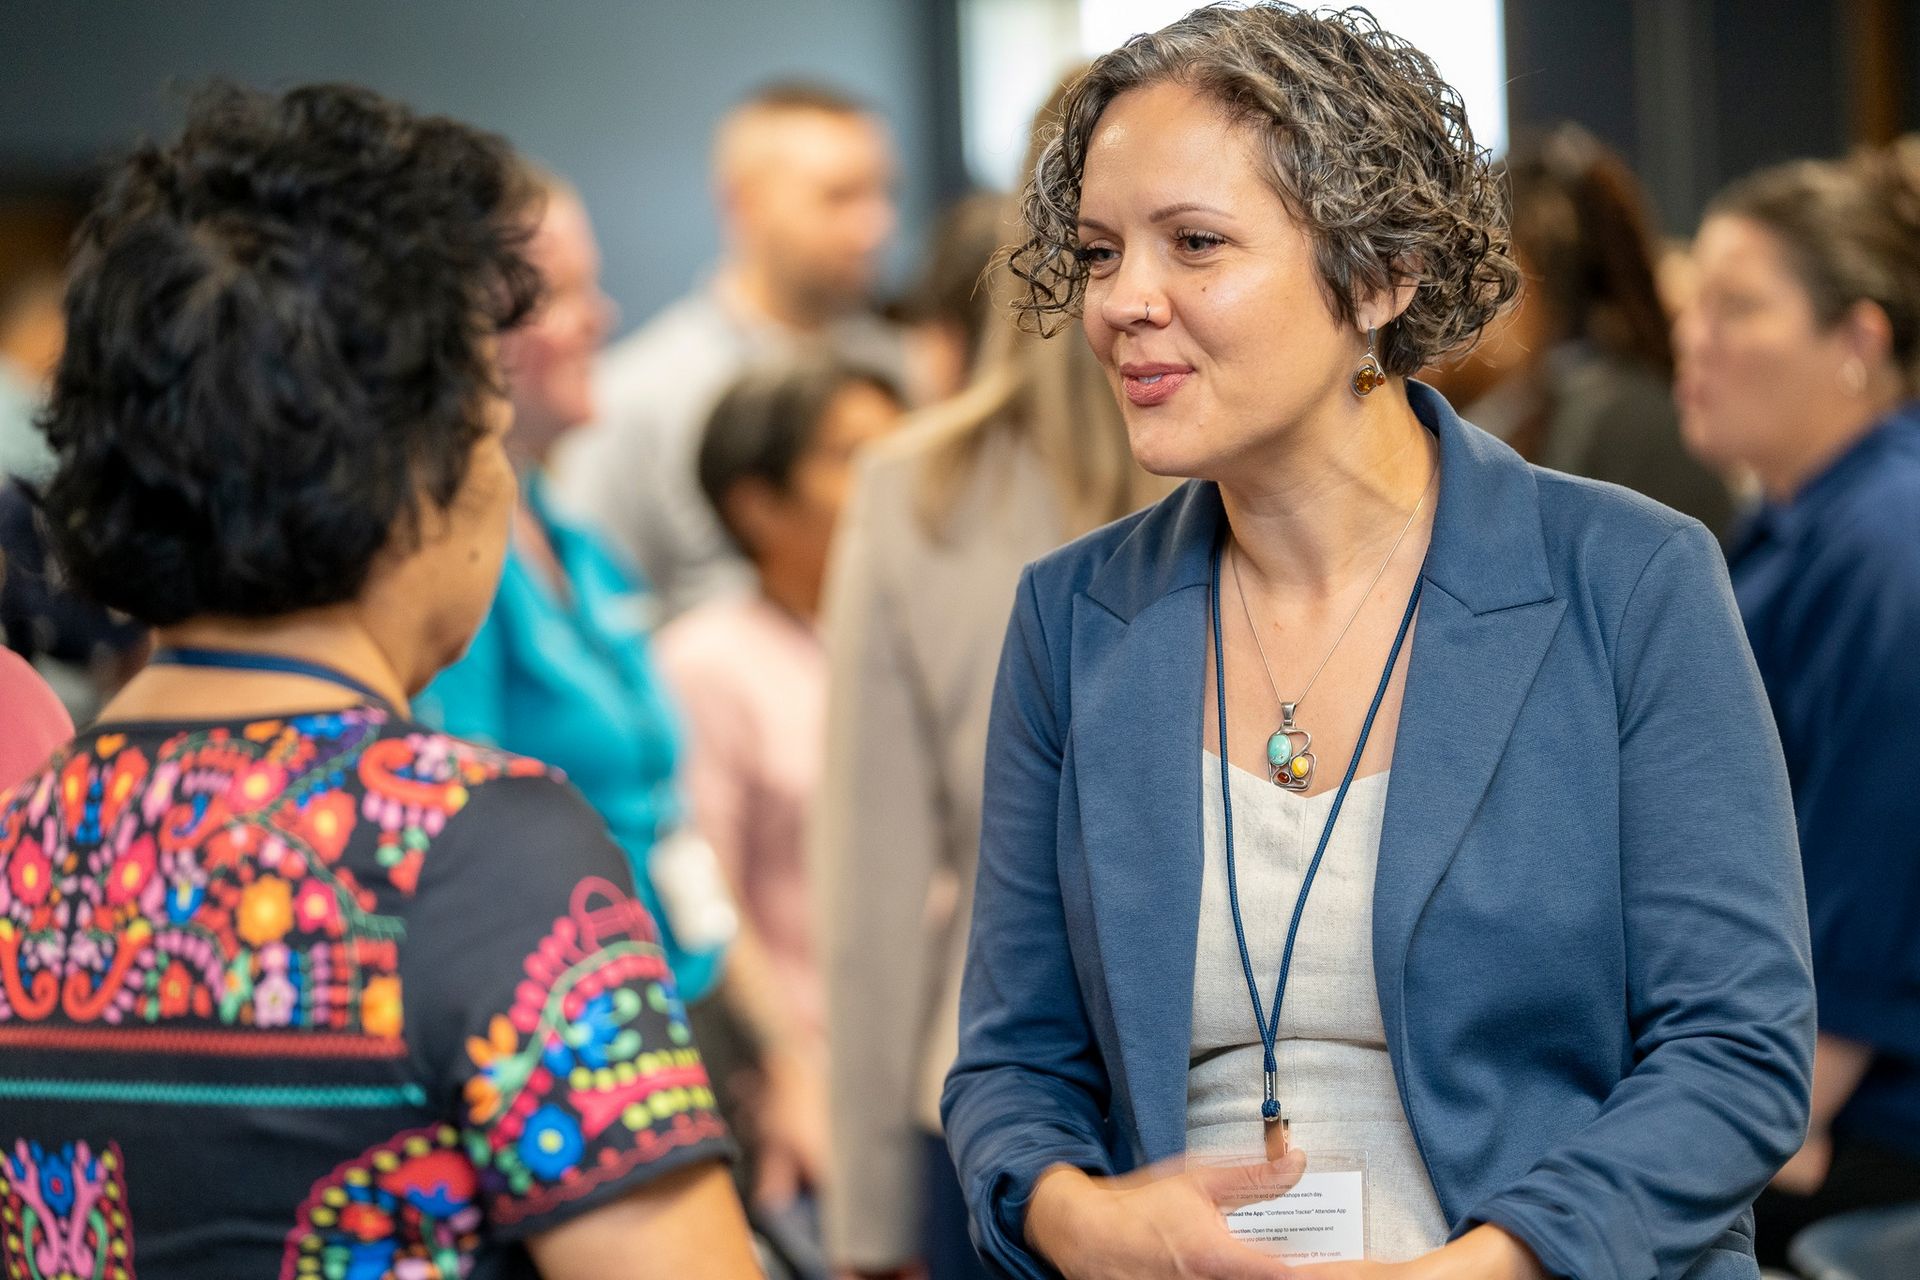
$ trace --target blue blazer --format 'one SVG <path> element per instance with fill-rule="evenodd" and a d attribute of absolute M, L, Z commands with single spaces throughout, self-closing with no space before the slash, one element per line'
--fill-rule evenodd
<path fill-rule="evenodd" d="M 1404 1109 L 1444 1212 L 1456 1232 L 1494 1222 L 1524 1240 L 1553 1274 L 1591 1280 L 1755 1278 L 1749 1204 L 1805 1135 L 1815 1026 L 1805 903 L 1783 756 L 1714 539 L 1698 523 L 1624 490 L 1533 468 L 1415 382 L 1409 400 L 1441 446 L 1439 501 L 1392 767 L 1375 890 L 1373 956 L 1379 1002 Z M 1201 733 L 1210 556 L 1225 527 L 1217 488 L 1193 481 L 1153 508 L 1091 534 L 1027 568 L 1019 588 L 996 688 L 988 749 L 983 838 L 956 1060 L 942 1109 L 982 1256 L 1010 1275 L 1049 1274 L 1024 1245 L 1023 1216 L 1036 1178 L 1056 1162 L 1113 1174 L 1182 1152 L 1202 860 Z"/>

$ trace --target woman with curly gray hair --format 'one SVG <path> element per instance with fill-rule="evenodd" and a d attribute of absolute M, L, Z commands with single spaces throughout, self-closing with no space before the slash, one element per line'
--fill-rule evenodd
<path fill-rule="evenodd" d="M 1134 457 L 1149 471 L 1191 480 L 1159 505 L 1093 533 L 1027 568 L 1015 598 L 989 732 L 981 858 L 959 1034 L 942 1110 L 981 1252 L 1002 1273 L 1035 1277 L 1321 1277 L 1632 1280 L 1754 1278 L 1750 1201 L 1798 1144 L 1807 1116 L 1813 1009 L 1805 912 L 1781 751 L 1713 538 L 1696 522 L 1623 490 L 1531 467 L 1407 375 L 1471 341 L 1518 289 L 1499 191 L 1454 94 L 1427 58 L 1356 10 L 1321 14 L 1268 3 L 1207 8 L 1101 58 L 1070 94 L 1026 195 L 1031 237 L 1013 260 L 1035 325 L 1077 315 L 1120 403 Z"/>

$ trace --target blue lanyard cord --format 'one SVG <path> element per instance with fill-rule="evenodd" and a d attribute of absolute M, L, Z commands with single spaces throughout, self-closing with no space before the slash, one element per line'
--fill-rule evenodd
<path fill-rule="evenodd" d="M 1287 933 L 1270 1014 L 1264 1013 L 1248 946 L 1238 894 L 1232 814 L 1223 641 L 1220 604 L 1221 560 L 1225 544 L 1224 537 L 1213 554 L 1210 594 L 1213 631 L 1221 787 L 1225 832 L 1225 854 L 1230 904 L 1243 971 L 1264 1051 L 1265 1096 L 1261 1114 L 1267 1122 L 1281 1119 L 1276 1091 L 1278 1022 L 1297 935 L 1310 892 L 1355 775 L 1421 597 L 1424 573 L 1416 580 L 1356 744 L 1296 900 Z"/>
<path fill-rule="evenodd" d="M 156 650 L 149 659 L 150 664 L 212 669 L 241 670 L 296 675 L 337 685 L 359 694 L 382 708 L 390 708 L 389 699 L 365 683 L 331 666 L 283 655 L 255 651 L 181 647 L 169 647 Z"/>

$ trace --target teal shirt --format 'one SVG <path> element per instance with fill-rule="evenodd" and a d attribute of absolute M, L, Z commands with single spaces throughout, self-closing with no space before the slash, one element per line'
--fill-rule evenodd
<path fill-rule="evenodd" d="M 681 728 L 648 652 L 647 593 L 595 534 L 554 518 L 535 479 L 526 497 L 572 587 L 572 602 L 561 601 L 517 547 L 510 550 L 492 609 L 464 658 L 440 674 L 415 702 L 415 716 L 462 738 L 483 742 L 557 766 L 601 814 L 632 866 L 638 893 L 655 918 L 684 1001 L 699 1000 L 717 983 L 724 951 L 687 952 L 673 936 L 648 869 L 654 843 L 681 823 L 684 809 L 677 786 Z"/>

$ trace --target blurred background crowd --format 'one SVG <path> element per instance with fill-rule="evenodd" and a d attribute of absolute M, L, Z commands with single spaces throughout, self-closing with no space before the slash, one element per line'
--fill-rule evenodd
<path fill-rule="evenodd" d="M 505 575 L 481 633 L 415 706 L 430 724 L 560 766 L 606 821 L 654 915 L 728 1119 L 749 1155 L 738 1172 L 760 1233 L 795 1275 L 977 1275 L 937 1116 L 940 1081 L 952 1056 L 991 686 L 1019 567 L 1168 491 L 1132 465 L 1111 391 L 1075 333 L 1048 341 L 1014 328 L 996 258 L 1017 236 L 1016 190 L 1050 94 L 1088 57 L 1183 13 L 1183 0 L 733 0 L 712 5 L 339 0 L 326 6 L 15 0 L 0 12 L 0 606 L 7 647 L 39 670 L 80 725 L 146 660 L 145 631 L 66 588 L 28 496 L 52 461 L 33 424 L 62 348 L 61 294 L 68 241 L 106 161 L 177 117 L 182 87 L 213 75 L 265 87 L 338 79 L 501 132 L 533 164 L 547 203 L 529 253 L 547 288 L 539 312 L 502 341 L 520 491 Z M 1472 421 L 1540 464 L 1629 486 L 1699 519 L 1724 536 L 1784 734 L 1800 711 L 1792 681 L 1817 668 L 1861 672 L 1872 703 L 1805 710 L 1843 776 L 1795 763 L 1819 962 L 1913 917 L 1912 903 L 1873 903 L 1873 884 L 1919 885 L 1920 837 L 1883 793 L 1909 765 L 1920 676 L 1906 615 L 1866 598 L 1820 602 L 1813 617 L 1772 615 L 1804 526 L 1905 499 L 1810 475 L 1804 460 L 1911 405 L 1920 319 L 1920 141 L 1920 7 L 1909 0 L 1395 0 L 1372 9 L 1432 56 L 1465 97 L 1477 139 L 1503 158 L 1526 296 L 1473 353 L 1425 375 Z M 1834 1214 L 1920 1199 L 1920 940 L 1896 929 L 1885 945 L 1854 950 L 1901 972 L 1907 1001 L 1860 999 L 1822 972 L 1824 1050 L 1853 1065 L 1815 1105 L 1815 1139 L 1763 1202 L 1783 1238 Z M 1890 557 L 1913 559 L 1912 514 L 1889 517 Z"/>

